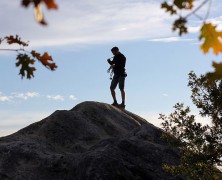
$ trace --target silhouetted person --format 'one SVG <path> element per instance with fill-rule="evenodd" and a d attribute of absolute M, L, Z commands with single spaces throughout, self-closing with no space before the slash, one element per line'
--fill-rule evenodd
<path fill-rule="evenodd" d="M 114 101 L 112 105 L 117 106 L 118 106 L 117 100 L 116 97 L 115 89 L 117 86 L 117 84 L 119 84 L 119 88 L 121 92 L 122 102 L 120 105 L 121 107 L 125 107 L 125 92 L 124 88 L 125 82 L 126 73 L 125 71 L 126 57 L 119 51 L 118 47 L 113 47 L 111 50 L 114 56 L 112 61 L 109 59 L 107 60 L 109 64 L 113 66 L 114 75 L 110 86 L 111 94 Z"/>

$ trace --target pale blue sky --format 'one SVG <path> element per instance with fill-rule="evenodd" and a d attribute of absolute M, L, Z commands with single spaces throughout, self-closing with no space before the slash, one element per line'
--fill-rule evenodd
<path fill-rule="evenodd" d="M 94 0 L 70 1 L 57 1 L 59 5 L 59 11 L 44 11 L 50 26 L 42 27 L 35 22 L 32 14 L 33 8 L 26 9 L 18 8 L 20 4 L 10 1 L 1 1 L 0 6 L 5 8 L 0 11 L 1 37 L 12 34 L 18 34 L 25 40 L 30 40 L 30 49 L 36 49 L 41 52 L 47 51 L 58 65 L 58 69 L 53 73 L 36 62 L 37 68 L 34 79 L 28 80 L 18 77 L 19 69 L 15 67 L 15 52 L 0 52 L 0 136 L 6 135 L 16 131 L 34 122 L 42 119 L 59 109 L 71 109 L 77 104 L 84 101 L 96 101 L 112 103 L 112 99 L 109 90 L 110 81 L 107 73 L 108 65 L 106 59 L 112 56 L 110 49 L 114 46 L 118 46 L 120 50 L 127 58 L 127 63 L 126 67 L 128 75 L 126 79 L 126 109 L 142 116 L 155 125 L 159 124 L 158 113 L 168 113 L 172 111 L 172 106 L 179 101 L 193 107 L 190 98 L 190 91 L 187 85 L 188 74 L 192 69 L 198 74 L 211 71 L 211 60 L 219 58 L 212 55 L 205 55 L 199 50 L 198 33 L 200 22 L 193 17 L 189 24 L 190 34 L 180 38 L 176 34 L 171 32 L 171 26 L 173 19 L 160 9 L 160 1 L 140 0 L 106 0 L 102 1 Z M 219 11 L 221 7 L 219 0 L 215 0 L 213 5 L 210 18 L 214 22 L 220 25 L 222 18 Z M 120 94 L 117 88 L 117 95 L 120 102 Z M 205 13 L 201 10 L 200 15 Z M 3 43 L 2 48 L 6 47 Z"/>

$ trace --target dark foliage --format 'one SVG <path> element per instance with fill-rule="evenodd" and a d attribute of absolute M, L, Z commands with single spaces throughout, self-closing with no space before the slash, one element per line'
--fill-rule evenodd
<path fill-rule="evenodd" d="M 216 167 L 217 165 L 221 165 L 222 147 L 222 107 L 222 80 L 216 80 L 213 86 L 209 86 L 209 81 L 207 77 L 202 75 L 199 77 L 193 72 L 189 72 L 189 81 L 188 85 L 191 89 L 192 93 L 191 98 L 193 102 L 199 110 L 199 114 L 203 117 L 210 119 L 211 123 L 210 125 L 205 125 L 198 123 L 195 119 L 195 115 L 190 114 L 190 107 L 184 107 L 182 103 L 177 103 L 174 107 L 175 111 L 168 116 L 161 114 L 160 117 L 164 122 L 162 124 L 164 131 L 166 132 L 163 136 L 166 140 L 180 149 L 183 155 L 179 166 L 164 165 L 165 169 L 176 175 L 181 174 L 185 175 L 189 179 L 221 179 L 221 174 Z"/>

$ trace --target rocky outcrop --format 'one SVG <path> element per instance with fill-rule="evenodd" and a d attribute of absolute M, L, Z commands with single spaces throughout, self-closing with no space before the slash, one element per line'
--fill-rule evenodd
<path fill-rule="evenodd" d="M 55 111 L 52 115 L 40 121 L 30 125 L 11 135 L 0 138 L 0 179 L 3 180 L 63 180 L 141 180 L 182 179 L 179 177 L 174 177 L 162 169 L 162 164 L 166 163 L 173 164 L 178 164 L 180 155 L 177 150 L 167 144 L 160 138 L 162 131 L 142 118 L 128 111 L 119 109 L 108 104 L 96 102 L 83 102 L 72 109 L 68 111 L 64 110 Z"/>

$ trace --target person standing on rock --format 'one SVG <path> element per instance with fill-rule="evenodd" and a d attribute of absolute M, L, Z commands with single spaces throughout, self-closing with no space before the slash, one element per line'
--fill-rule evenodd
<path fill-rule="evenodd" d="M 118 47 L 113 47 L 111 50 L 112 54 L 114 55 L 113 60 L 107 59 L 108 63 L 112 66 L 114 74 L 114 75 L 111 82 L 110 88 L 112 97 L 114 101 L 112 105 L 117 106 L 119 106 L 125 108 L 125 92 L 124 88 L 125 84 L 125 78 L 127 75 L 125 71 L 126 57 L 120 52 Z M 119 105 L 118 105 L 116 97 L 115 88 L 116 88 L 119 83 L 119 88 L 121 92 L 122 103 Z"/>

